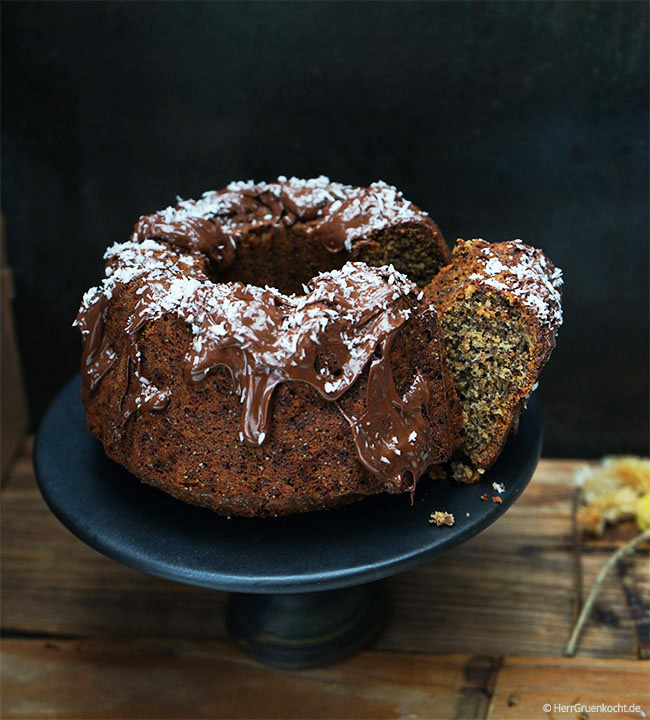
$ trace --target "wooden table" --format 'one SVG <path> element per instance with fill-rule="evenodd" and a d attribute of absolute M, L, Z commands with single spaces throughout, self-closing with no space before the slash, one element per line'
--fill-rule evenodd
<path fill-rule="evenodd" d="M 336 665 L 304 671 L 283 671 L 262 667 L 229 642 L 223 622 L 226 594 L 172 583 L 136 572 L 96 553 L 64 529 L 47 509 L 35 485 L 28 442 L 2 488 L 2 718 L 508 718 L 645 717 L 637 713 L 543 711 L 544 704 L 637 704 L 650 716 L 648 650 L 649 579 L 646 549 L 622 563 L 608 580 L 574 659 L 562 656 L 575 609 L 579 573 L 587 590 L 606 556 L 634 532 L 631 526 L 613 529 L 603 539 L 586 542 L 576 549 L 572 521 L 572 477 L 579 461 L 543 460 L 525 494 L 505 516 L 476 538 L 427 564 L 386 581 L 393 596 L 392 614 L 384 633 L 367 651 Z"/>

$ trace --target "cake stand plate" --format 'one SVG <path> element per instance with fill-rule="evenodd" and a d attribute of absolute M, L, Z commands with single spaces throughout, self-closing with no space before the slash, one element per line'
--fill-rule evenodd
<path fill-rule="evenodd" d="M 386 613 L 386 595 L 377 581 L 431 559 L 474 536 L 499 518 L 521 494 L 532 476 L 540 455 L 542 440 L 541 412 L 533 398 L 497 463 L 478 484 L 468 486 L 449 481 L 421 480 L 412 506 L 408 495 L 373 497 L 335 511 L 316 512 L 280 518 L 252 519 L 221 517 L 208 510 L 187 505 L 137 481 L 129 472 L 106 457 L 100 443 L 87 432 L 85 412 L 80 400 L 80 376 L 66 384 L 48 410 L 37 433 L 34 451 L 35 471 L 41 491 L 52 512 L 72 532 L 97 551 L 140 571 L 184 583 L 233 592 L 228 611 L 228 625 L 235 640 L 254 656 L 266 663 L 284 667 L 303 667 L 325 663 L 356 651 L 380 630 Z M 454 526 L 437 527 L 428 522 L 431 511 L 449 511 L 456 517 Z M 502 504 L 480 500 L 483 493 L 500 496 Z M 490 487 L 495 480 L 506 487 L 500 495 Z"/>

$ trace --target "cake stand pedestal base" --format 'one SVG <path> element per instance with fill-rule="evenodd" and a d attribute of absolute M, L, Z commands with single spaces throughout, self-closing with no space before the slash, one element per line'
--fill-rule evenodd
<path fill-rule="evenodd" d="M 227 613 L 227 626 L 235 642 L 250 656 L 267 665 L 295 669 L 321 666 L 354 654 L 378 635 L 387 620 L 388 594 L 382 583 L 372 583 L 327 591 L 286 594 L 255 594 L 233 593 L 230 597 Z"/>
<path fill-rule="evenodd" d="M 45 414 L 34 445 L 34 463 L 39 486 L 48 505 L 63 524 L 91 547 L 130 567 L 169 580 L 233 593 L 227 618 L 231 635 L 250 655 L 267 664 L 288 668 L 301 668 L 325 664 L 350 655 L 371 641 L 381 631 L 386 615 L 386 593 L 378 581 L 421 564 L 469 540 L 497 520 L 520 496 L 533 474 L 542 448 L 542 417 L 534 396 L 497 462 L 476 485 L 464 485 L 448 479 L 420 481 L 414 499 L 380 494 L 335 510 L 272 518 L 225 518 L 203 508 L 188 505 L 137 481 L 127 470 L 108 459 L 100 443 L 87 432 L 85 411 L 80 399 L 80 376 L 76 376 L 63 389 Z M 454 526 L 438 528 L 429 522 L 432 511 L 444 510 L 455 516 Z M 503 485 L 499 503 L 483 501 L 495 481 Z"/>

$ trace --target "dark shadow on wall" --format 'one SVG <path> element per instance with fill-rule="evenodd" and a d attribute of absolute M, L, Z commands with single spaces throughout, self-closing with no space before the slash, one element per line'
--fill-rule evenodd
<path fill-rule="evenodd" d="M 2 10 L 3 210 L 6 216 L 8 250 L 16 281 L 15 311 L 33 424 L 59 387 L 78 368 L 79 338 L 71 325 L 82 292 L 101 277 L 103 248 L 126 238 L 139 215 L 236 179 L 327 174 L 343 182 L 366 184 L 379 178 L 396 185 L 437 220 L 448 238 L 479 236 L 495 241 L 520 237 L 544 250 L 566 272 L 565 325 L 539 389 L 546 419 L 547 455 L 600 455 L 607 452 L 648 453 L 648 5 L 634 2 L 204 3 L 4 3 Z"/>

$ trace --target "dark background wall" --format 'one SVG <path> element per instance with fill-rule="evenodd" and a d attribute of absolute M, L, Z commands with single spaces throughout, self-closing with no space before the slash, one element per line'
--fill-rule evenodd
<path fill-rule="evenodd" d="M 2 9 L 2 66 L 3 199 L 9 254 L 18 285 L 15 310 L 33 424 L 62 383 L 77 370 L 81 344 L 71 324 L 82 292 L 101 278 L 104 247 L 127 238 L 137 216 L 236 179 L 326 175 L 345 183 L 365 184 L 380 178 L 400 187 L 408 198 L 433 214 L 448 238 L 481 236 L 493 242 L 518 237 L 544 249 L 565 272 L 565 321 L 553 359 L 544 372 L 539 392 L 546 414 L 546 454 L 595 455 L 611 452 L 648 452 L 648 6 L 646 2 L 150 3 L 6 3 Z"/>

